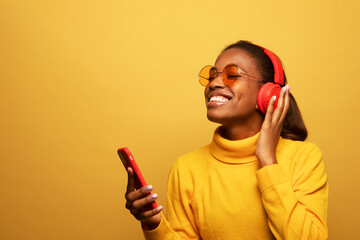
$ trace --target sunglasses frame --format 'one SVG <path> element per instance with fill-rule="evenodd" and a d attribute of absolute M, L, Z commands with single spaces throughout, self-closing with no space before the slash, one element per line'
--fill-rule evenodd
<path fill-rule="evenodd" d="M 216 68 L 215 67 L 211 65 L 207 65 L 203 67 L 198 75 L 200 84 L 205 87 L 207 86 L 216 78 L 221 74 L 221 79 L 225 86 L 230 86 L 235 83 L 237 79 L 243 75 L 257 80 L 262 81 L 262 80 L 258 78 L 247 74 L 240 71 L 240 67 L 235 64 L 231 63 L 227 65 L 226 65 L 223 70 L 222 72 L 218 72 Z M 225 69 L 232 66 L 236 66 L 237 70 L 237 74 L 236 78 L 232 83 L 228 84 L 225 83 L 223 79 L 224 79 L 223 76 L 224 69 Z M 200 75 L 204 68 L 207 68 L 205 67 L 210 67 L 209 72 L 213 69 L 216 71 L 215 77 L 214 79 L 210 81 L 211 80 Z M 201 78 L 207 80 L 207 84 L 206 85 L 202 84 Z"/>

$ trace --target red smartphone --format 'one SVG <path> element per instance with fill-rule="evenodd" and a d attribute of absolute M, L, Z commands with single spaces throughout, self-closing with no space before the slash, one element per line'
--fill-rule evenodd
<path fill-rule="evenodd" d="M 117 152 L 127 172 L 127 168 L 130 167 L 133 169 L 134 175 L 134 185 L 135 189 L 139 189 L 147 185 L 144 178 L 141 173 L 139 168 L 136 163 L 133 156 L 130 151 L 127 147 L 123 147 L 125 148 L 119 148 Z M 157 208 L 157 205 L 155 201 L 145 207 L 148 211 L 152 209 Z M 148 194 L 151 195 L 151 193 Z"/>

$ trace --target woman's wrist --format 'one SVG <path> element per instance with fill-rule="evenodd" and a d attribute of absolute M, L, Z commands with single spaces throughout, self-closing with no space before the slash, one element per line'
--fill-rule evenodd
<path fill-rule="evenodd" d="M 149 224 L 141 222 L 142 228 L 147 231 L 150 231 L 156 229 L 159 225 L 161 223 L 153 223 Z"/>
<path fill-rule="evenodd" d="M 144 220 L 146 221 L 141 221 L 142 228 L 147 231 L 150 231 L 156 229 L 160 224 L 162 220 L 162 214 L 160 213 L 158 213 L 150 219 Z"/>
<path fill-rule="evenodd" d="M 259 164 L 260 168 L 264 168 L 263 167 L 275 164 L 277 164 L 277 160 L 276 157 L 270 157 L 268 158 L 260 160 L 259 158 Z"/>

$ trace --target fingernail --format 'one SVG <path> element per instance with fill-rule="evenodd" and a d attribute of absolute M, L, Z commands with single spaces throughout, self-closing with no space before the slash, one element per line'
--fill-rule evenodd
<path fill-rule="evenodd" d="M 274 103 L 276 100 L 276 96 L 274 96 L 273 99 Z"/>
<path fill-rule="evenodd" d="M 160 206 L 156 208 L 157 211 L 161 211 L 163 208 L 164 207 Z"/>
<path fill-rule="evenodd" d="M 287 91 L 291 90 L 290 89 L 289 85 L 287 85 Z"/>
<path fill-rule="evenodd" d="M 155 192 L 155 194 L 152 194 L 150 197 L 150 199 L 154 200 L 158 198 L 158 196 Z"/>
<path fill-rule="evenodd" d="M 153 189 L 152 185 L 149 185 L 144 188 L 148 191 L 151 191 Z"/>
<path fill-rule="evenodd" d="M 283 87 L 283 93 L 286 93 L 287 89 L 287 86 Z"/>

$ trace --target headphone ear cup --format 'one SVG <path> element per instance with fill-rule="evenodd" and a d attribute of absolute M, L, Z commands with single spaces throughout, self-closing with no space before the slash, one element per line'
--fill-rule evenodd
<path fill-rule="evenodd" d="M 280 95 L 281 87 L 279 84 L 271 83 L 273 82 L 268 82 L 262 86 L 258 92 L 257 99 L 257 104 L 259 108 L 259 109 L 262 113 L 266 114 L 267 109 L 270 101 L 273 96 L 276 96 L 276 100 L 274 106 L 274 110 L 276 109 L 278 101 Z"/>

